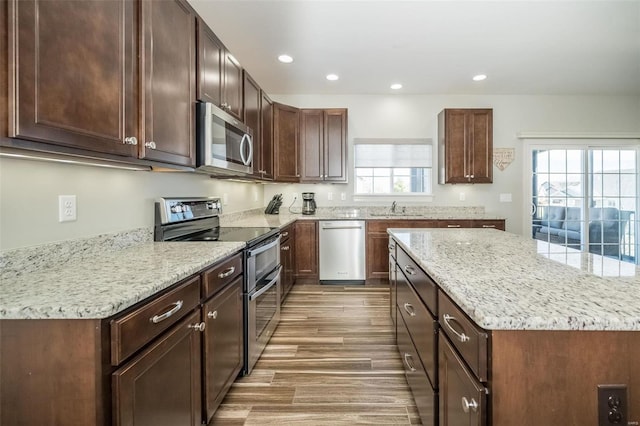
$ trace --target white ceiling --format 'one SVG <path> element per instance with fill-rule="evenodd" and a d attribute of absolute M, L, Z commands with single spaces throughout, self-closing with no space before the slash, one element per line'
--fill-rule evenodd
<path fill-rule="evenodd" d="M 386 93 L 421 94 L 554 94 L 640 95 L 640 0 L 521 1 L 513 0 L 491 1 L 377 0 L 256 0 L 188 0 L 244 67 L 269 94 L 380 94 Z M 280 64 L 276 57 L 286 52 L 295 58 L 292 64 Z M 334 83 L 324 79 L 327 73 L 337 73 L 341 78 Z M 478 83 L 470 79 L 480 73 L 489 75 L 486 80 Z M 392 91 L 388 86 L 399 81 L 404 87 L 399 91 Z"/>

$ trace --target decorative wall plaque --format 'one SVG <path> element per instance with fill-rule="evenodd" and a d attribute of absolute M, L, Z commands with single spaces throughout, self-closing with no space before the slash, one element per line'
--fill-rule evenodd
<path fill-rule="evenodd" d="M 515 148 L 494 148 L 493 155 L 493 162 L 496 167 L 501 171 L 505 170 L 515 159 Z"/>

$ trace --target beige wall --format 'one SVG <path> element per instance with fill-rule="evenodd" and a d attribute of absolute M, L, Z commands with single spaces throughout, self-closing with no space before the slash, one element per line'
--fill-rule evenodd
<path fill-rule="evenodd" d="M 352 143 L 354 138 L 432 138 L 436 147 L 433 155 L 437 160 L 437 115 L 444 108 L 494 108 L 494 148 L 516 148 L 516 160 L 503 172 L 494 167 L 494 183 L 470 185 L 438 185 L 435 168 L 433 178 L 433 200 L 396 198 L 399 205 L 406 204 L 469 206 L 484 206 L 487 212 L 507 217 L 507 230 L 516 233 L 524 233 L 522 224 L 527 201 L 523 199 L 523 142 L 515 136 L 519 132 L 640 132 L 640 97 L 566 96 L 503 96 L 489 95 L 467 96 L 462 95 L 422 96 L 381 95 L 343 96 L 306 95 L 286 96 L 272 96 L 277 101 L 300 107 L 345 107 L 349 109 L 349 184 L 266 185 L 264 194 L 267 201 L 274 193 L 283 193 L 287 208 L 292 200 L 292 194 L 307 191 L 316 192 L 318 206 L 339 205 L 377 204 L 390 205 L 392 200 L 388 197 L 378 201 L 353 201 L 354 191 L 352 157 L 353 152 Z M 499 202 L 501 193 L 512 193 L 512 203 Z M 340 196 L 344 191 L 346 198 L 345 202 L 340 200 Z M 301 208 L 300 196 L 294 207 Z M 465 201 L 460 201 L 460 193 L 465 193 Z M 327 200 L 330 192 L 334 201 Z"/>
<path fill-rule="evenodd" d="M 18 159 L 0 158 L 0 250 L 37 245 L 44 243 L 128 230 L 141 227 L 152 227 L 154 219 L 153 204 L 155 199 L 162 196 L 221 196 L 227 194 L 228 204 L 222 208 L 226 213 L 263 206 L 263 188 L 262 184 L 232 182 L 212 179 L 205 175 L 195 173 L 131 171 Z M 77 195 L 77 222 L 58 223 L 58 195 Z"/>

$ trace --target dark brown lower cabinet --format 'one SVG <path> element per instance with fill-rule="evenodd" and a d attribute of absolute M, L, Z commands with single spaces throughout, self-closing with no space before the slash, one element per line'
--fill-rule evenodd
<path fill-rule="evenodd" d="M 437 415 L 438 397 L 431 385 L 408 330 L 400 312 L 400 307 L 397 307 L 397 343 L 400 355 L 403 362 L 406 378 L 411 390 L 420 415 L 421 421 L 424 426 L 436 426 L 438 418 Z"/>
<path fill-rule="evenodd" d="M 319 263 L 318 232 L 318 220 L 300 220 L 295 223 L 295 232 L 296 236 L 295 243 L 295 258 L 296 282 L 313 283 L 317 283 L 319 275 Z"/>
<path fill-rule="evenodd" d="M 207 301 L 203 306 L 203 316 L 206 326 L 204 333 L 204 353 L 203 364 L 204 372 L 204 401 L 205 419 L 209 422 L 230 387 L 238 375 L 243 365 L 243 311 L 242 288 L 242 276 L 240 276 L 219 293 Z"/>
<path fill-rule="evenodd" d="M 280 248 L 281 262 L 283 269 L 281 281 L 282 283 L 281 290 L 281 302 L 283 302 L 294 284 L 296 279 L 295 274 L 295 225 L 293 224 L 288 226 L 281 231 L 281 246 Z"/>
<path fill-rule="evenodd" d="M 439 344 L 440 349 L 439 356 L 439 372 L 440 376 L 439 403 L 440 426 L 482 426 L 487 425 L 487 390 L 470 372 L 444 335 L 440 333 Z"/>
<path fill-rule="evenodd" d="M 115 372 L 112 375 L 114 412 L 113 425 L 158 426 L 195 426 L 201 424 L 201 393 L 201 333 L 191 326 L 200 323 L 200 311 L 195 311 L 188 316 L 141 353 Z"/>

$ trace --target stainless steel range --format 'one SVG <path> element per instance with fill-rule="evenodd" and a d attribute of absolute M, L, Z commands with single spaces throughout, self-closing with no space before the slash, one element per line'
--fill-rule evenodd
<path fill-rule="evenodd" d="M 280 279 L 282 268 L 280 261 L 280 237 L 278 228 L 262 227 L 221 227 L 219 217 L 222 211 L 220 199 L 212 197 L 198 197 L 194 198 L 160 198 L 155 204 L 155 218 L 154 241 L 236 241 L 245 243 L 244 256 L 244 283 L 243 287 L 244 307 L 244 342 L 245 350 L 244 373 L 249 374 L 277 326 L 280 316 Z"/>

